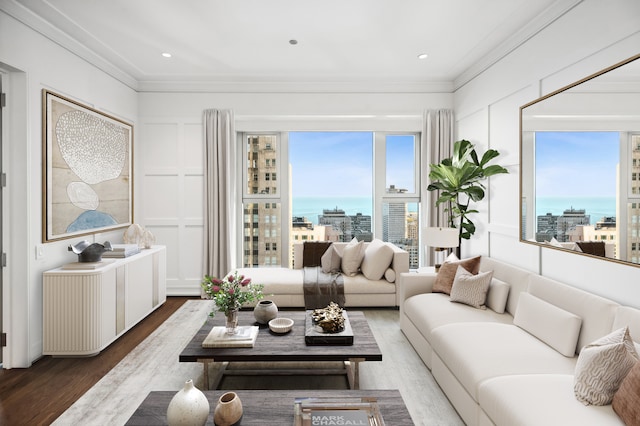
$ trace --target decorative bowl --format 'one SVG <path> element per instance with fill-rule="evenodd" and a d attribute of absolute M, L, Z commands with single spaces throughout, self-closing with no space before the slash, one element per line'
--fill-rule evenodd
<path fill-rule="evenodd" d="M 289 332 L 292 329 L 294 322 L 292 319 L 280 317 L 270 320 L 268 324 L 271 331 L 275 333 L 282 334 Z"/>

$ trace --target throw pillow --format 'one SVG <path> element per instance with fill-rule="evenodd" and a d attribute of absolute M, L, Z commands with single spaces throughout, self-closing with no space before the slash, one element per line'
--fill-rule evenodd
<path fill-rule="evenodd" d="M 316 241 L 305 241 L 303 245 L 303 267 L 315 267 L 321 265 L 321 259 L 326 250 L 331 246 L 332 242 Z"/>
<path fill-rule="evenodd" d="M 394 283 L 396 278 L 396 274 L 394 270 L 390 268 L 388 268 L 385 272 L 385 274 L 384 275 L 386 280 L 391 283 Z"/>
<path fill-rule="evenodd" d="M 536 337 L 566 357 L 574 357 L 576 352 L 577 344 L 582 321 L 580 317 L 532 295 L 529 293 L 524 292 L 519 295 L 518 303 L 514 317 L 513 323 L 524 330 Z"/>
<path fill-rule="evenodd" d="M 640 362 L 636 362 L 632 368 L 623 380 L 618 390 L 614 395 L 612 403 L 612 407 L 614 411 L 623 421 L 627 425 L 637 425 L 640 420 Z"/>
<path fill-rule="evenodd" d="M 493 275 L 493 271 L 486 272 L 473 275 L 461 266 L 458 267 L 451 290 L 450 299 L 453 302 L 458 302 L 482 309 L 486 309 L 485 304 L 486 297 L 490 284 Z"/>
<path fill-rule="evenodd" d="M 463 260 L 459 260 L 456 256 L 452 254 L 447 259 L 441 266 L 435 280 L 432 291 L 435 293 L 439 292 L 441 293 L 450 294 L 451 290 L 458 266 L 461 266 L 475 276 L 479 271 L 481 257 L 479 256 Z"/>
<path fill-rule="evenodd" d="M 510 286 L 509 284 L 496 278 L 492 278 L 487 295 L 486 306 L 488 307 L 497 313 L 504 313 L 506 308 Z"/>
<path fill-rule="evenodd" d="M 341 267 L 343 274 L 350 276 L 355 276 L 358 272 L 365 253 L 363 241 L 358 242 L 357 238 L 354 237 L 351 242 L 350 242 L 344 247 L 342 256 Z"/>
<path fill-rule="evenodd" d="M 609 334 L 584 347 L 581 351 L 577 361 L 574 377 L 574 392 L 577 399 L 586 405 L 606 405 L 611 403 L 622 382 L 629 372 L 638 361 L 638 356 L 629 333 L 628 327 L 623 327 Z"/>
<path fill-rule="evenodd" d="M 325 273 L 339 273 L 342 259 L 335 246 L 331 245 L 322 256 L 321 261 L 322 271 Z"/>
<path fill-rule="evenodd" d="M 379 239 L 375 239 L 369 243 L 365 250 L 361 266 L 362 273 L 368 280 L 381 280 L 386 270 L 389 266 L 393 258 L 393 248 Z"/>

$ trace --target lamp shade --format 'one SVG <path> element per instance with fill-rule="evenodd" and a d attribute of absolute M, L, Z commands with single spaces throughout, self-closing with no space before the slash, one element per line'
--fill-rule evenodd
<path fill-rule="evenodd" d="M 459 244 L 459 234 L 457 228 L 439 227 L 427 227 L 425 230 L 425 241 L 428 246 L 439 248 L 448 248 L 457 247 Z"/>

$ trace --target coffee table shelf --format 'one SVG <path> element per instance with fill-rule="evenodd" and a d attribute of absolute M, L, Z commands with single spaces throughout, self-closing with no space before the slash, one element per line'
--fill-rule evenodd
<path fill-rule="evenodd" d="M 238 390 L 237 393 L 243 404 L 243 417 L 241 422 L 242 426 L 261 425 L 293 425 L 294 419 L 294 406 L 296 398 L 307 397 L 375 397 L 386 425 L 402 426 L 414 424 L 399 391 L 394 390 L 288 390 L 273 392 L 258 390 Z M 156 391 L 150 393 L 125 424 L 130 426 L 151 425 L 167 425 L 166 413 L 169 403 L 176 392 L 168 391 Z M 206 424 L 213 425 L 213 412 L 219 398 L 225 391 L 204 391 L 210 405 L 210 414 Z"/>
<path fill-rule="evenodd" d="M 214 325 L 224 325 L 224 315 L 218 315 L 214 318 L 209 318 L 187 345 L 179 356 L 179 362 L 202 362 L 204 367 L 204 388 L 209 389 L 209 364 L 213 362 L 219 363 L 240 362 L 344 362 L 345 368 L 342 373 L 347 375 L 351 389 L 359 389 L 359 363 L 366 361 L 382 361 L 382 354 L 362 311 L 349 311 L 348 315 L 354 334 L 354 345 L 342 346 L 327 345 L 323 346 L 308 346 L 305 342 L 305 311 L 285 311 L 282 315 L 295 320 L 291 332 L 281 335 L 273 333 L 266 327 L 261 328 L 253 348 L 202 348 L 202 342 Z M 222 368 L 214 383 L 214 389 L 225 374 L 296 374 L 290 370 L 233 370 Z M 250 325 L 254 323 L 253 313 L 249 311 L 240 311 L 239 316 L 239 325 Z M 305 370 L 303 374 L 337 374 L 336 369 L 315 369 Z"/>

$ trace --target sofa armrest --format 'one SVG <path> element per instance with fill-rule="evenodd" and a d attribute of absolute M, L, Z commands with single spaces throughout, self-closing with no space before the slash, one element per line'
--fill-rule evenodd
<path fill-rule="evenodd" d="M 397 282 L 399 298 L 399 305 L 401 309 L 405 300 L 410 297 L 418 294 L 431 293 L 437 274 L 434 272 L 423 272 L 421 273 L 409 272 L 399 274 Z"/>

